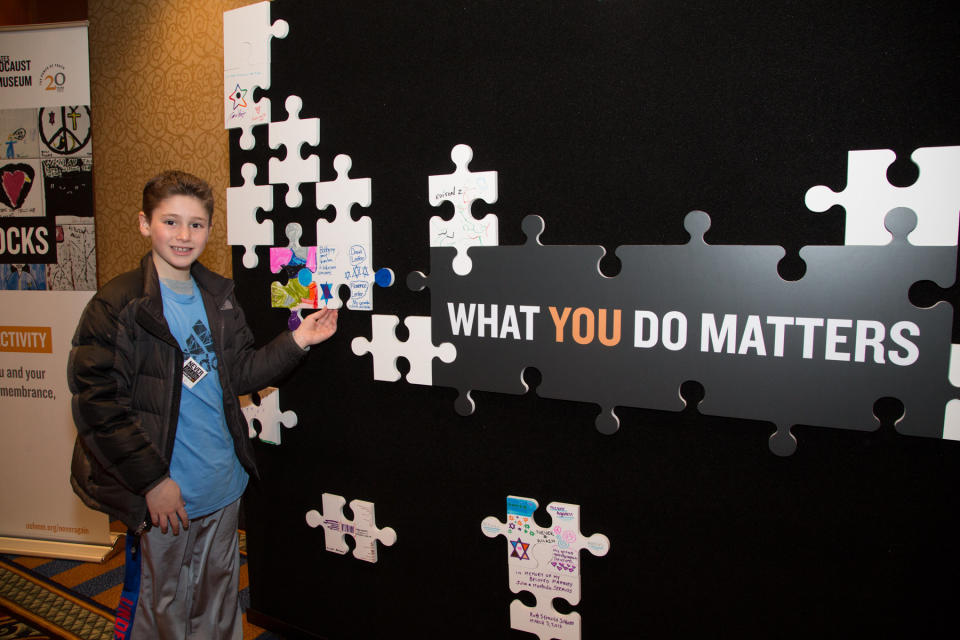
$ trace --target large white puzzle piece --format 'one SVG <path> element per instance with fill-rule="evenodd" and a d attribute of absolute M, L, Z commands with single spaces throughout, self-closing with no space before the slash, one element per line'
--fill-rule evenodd
<path fill-rule="evenodd" d="M 270 66 L 270 38 L 285 38 L 290 28 L 285 20 L 270 21 L 270 2 L 265 1 L 224 12 L 224 104 L 225 128 L 240 128 L 242 132 L 240 143 L 241 148 L 248 150 L 253 148 L 255 141 L 251 131 L 253 126 L 270 123 L 271 117 L 270 99 L 264 97 L 254 104 L 253 95 L 256 88 L 268 89 L 271 83 Z"/>
<path fill-rule="evenodd" d="M 432 341 L 431 318 L 427 316 L 408 316 L 404 322 L 409 331 L 408 341 L 402 342 L 397 339 L 395 330 L 399 322 L 398 316 L 373 314 L 371 318 L 372 332 L 372 340 L 361 336 L 353 339 L 351 347 L 355 355 L 372 354 L 374 363 L 374 380 L 393 382 L 399 380 L 400 373 L 396 366 L 397 358 L 404 357 L 410 365 L 406 378 L 409 383 L 424 385 L 432 385 L 432 372 L 433 358 L 439 358 L 442 362 L 451 363 L 456 357 L 456 347 L 448 342 L 435 347 Z"/>
<path fill-rule="evenodd" d="M 245 247 L 243 263 L 246 268 L 255 268 L 259 261 L 255 251 L 256 246 L 271 246 L 274 241 L 274 229 L 272 220 L 266 219 L 262 222 L 256 222 L 256 210 L 273 211 L 273 187 L 269 185 L 254 185 L 254 179 L 258 171 L 254 164 L 245 163 L 240 170 L 244 178 L 244 184 L 239 187 L 230 187 L 226 189 L 227 223 L 227 244 Z"/>
<path fill-rule="evenodd" d="M 471 262 L 466 250 L 472 246 L 498 246 L 498 217 L 491 213 L 478 220 L 472 214 L 472 203 L 479 198 L 492 205 L 498 199 L 498 176 L 496 171 L 470 172 L 468 166 L 473 156 L 472 148 L 464 144 L 458 144 L 451 150 L 451 157 L 457 169 L 451 174 L 428 176 L 428 193 L 430 204 L 436 207 L 447 201 L 454 205 L 454 215 L 448 220 L 438 216 L 431 217 L 429 225 L 431 247 L 453 246 L 457 248 L 457 254 L 453 261 L 453 271 L 459 275 L 467 275 L 471 269 Z"/>
<path fill-rule="evenodd" d="M 280 445 L 281 441 L 281 426 L 291 428 L 297 424 L 298 418 L 295 412 L 289 410 L 281 412 L 279 401 L 279 389 L 272 387 L 268 387 L 254 394 L 244 395 L 239 397 L 242 412 L 248 423 L 248 433 L 250 438 L 255 438 L 257 433 L 254 427 L 255 419 L 260 425 L 259 439 L 267 443 Z"/>
<path fill-rule="evenodd" d="M 354 516 L 354 521 L 347 520 L 342 512 L 346 501 L 342 496 L 326 493 L 322 495 L 322 514 L 315 510 L 311 510 L 306 513 L 306 523 L 313 528 L 323 526 L 326 550 L 343 555 L 349 550 L 344 535 L 351 535 L 355 541 L 354 557 L 372 563 L 377 562 L 377 541 L 387 546 L 391 546 L 397 541 L 397 534 L 393 528 L 387 527 L 380 529 L 376 524 L 374 503 L 361 500 L 351 500 L 350 507 Z"/>
<path fill-rule="evenodd" d="M 285 108 L 288 115 L 286 121 L 270 122 L 268 129 L 268 143 L 271 149 L 278 149 L 281 145 L 285 147 L 285 156 L 282 160 L 275 157 L 268 159 L 269 184 L 287 184 L 288 190 L 285 199 L 286 205 L 291 208 L 299 207 L 303 201 L 298 187 L 304 183 L 316 183 L 319 179 L 319 157 L 313 153 L 305 158 L 301 155 L 301 145 L 315 146 L 319 145 L 320 127 L 319 118 L 300 119 L 299 115 L 303 104 L 300 97 L 292 95 L 285 100 Z"/>
<path fill-rule="evenodd" d="M 887 245 L 893 238 L 883 224 L 887 213 L 898 206 L 912 209 L 918 216 L 917 226 L 908 236 L 909 242 L 916 246 L 957 246 L 960 200 L 960 146 L 917 148 L 910 157 L 919 168 L 919 178 L 910 187 L 897 187 L 890 184 L 886 177 L 887 170 L 896 158 L 895 152 L 887 149 L 848 151 L 848 174 L 846 188 L 838 193 L 823 185 L 811 187 L 805 195 L 805 204 L 811 211 L 822 212 L 837 204 L 842 205 L 846 213 L 845 245 Z"/>
<path fill-rule="evenodd" d="M 318 263 L 314 279 L 319 285 L 327 287 L 333 295 L 323 299 L 329 308 L 340 308 L 341 301 L 337 293 L 341 286 L 347 286 L 351 292 L 346 306 L 352 310 L 373 310 L 373 285 L 390 286 L 393 282 L 393 273 L 390 269 L 374 270 L 372 260 L 372 231 L 370 218 L 366 216 L 354 221 L 350 211 L 354 204 L 369 208 L 371 200 L 371 178 L 349 178 L 349 172 L 353 162 L 349 156 L 341 154 L 336 156 L 333 163 L 338 176 L 335 181 L 316 183 L 316 206 L 320 211 L 334 205 L 336 215 L 333 221 L 318 219 L 316 228 Z"/>
<path fill-rule="evenodd" d="M 510 608 L 511 628 L 535 634 L 541 639 L 578 640 L 581 636 L 581 620 L 579 613 L 561 614 L 552 607 L 553 598 L 562 598 L 572 605 L 578 604 L 581 598 L 580 551 L 585 549 L 598 556 L 604 556 L 610 549 L 609 539 L 603 534 L 583 535 L 580 530 L 580 506 L 572 504 L 553 502 L 546 507 L 553 520 L 549 527 L 540 527 L 533 518 L 538 505 L 537 501 L 530 498 L 507 496 L 507 521 L 503 522 L 492 516 L 485 518 L 481 524 L 481 531 L 488 537 L 505 536 L 508 542 L 507 549 L 510 588 L 515 594 L 525 590 L 536 597 L 536 607 L 528 607 L 519 600 L 512 601 Z"/>

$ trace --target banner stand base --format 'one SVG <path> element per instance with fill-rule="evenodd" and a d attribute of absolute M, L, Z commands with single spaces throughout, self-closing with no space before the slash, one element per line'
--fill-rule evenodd
<path fill-rule="evenodd" d="M 117 543 L 122 533 L 110 531 L 110 544 L 95 544 L 60 541 L 8 537 L 0 536 L 0 553 L 23 555 L 75 560 L 100 563 L 112 556 L 118 549 Z"/>

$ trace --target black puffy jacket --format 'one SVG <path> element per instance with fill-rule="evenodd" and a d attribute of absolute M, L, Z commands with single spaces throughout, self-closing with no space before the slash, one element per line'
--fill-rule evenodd
<path fill-rule="evenodd" d="M 141 266 L 110 281 L 88 302 L 76 331 L 68 363 L 68 381 L 73 394 L 72 407 L 78 435 L 72 458 L 71 486 L 87 505 L 121 520 L 132 530 L 141 529 L 149 520 L 144 494 L 168 475 L 179 413 L 183 355 L 164 318 L 159 279 L 150 253 L 141 262 Z M 257 476 L 253 453 L 237 396 L 260 389 L 291 371 L 306 352 L 299 347 L 288 330 L 260 349 L 253 349 L 254 339 L 234 296 L 232 282 L 195 263 L 190 270 L 201 292 L 217 357 L 226 422 L 239 460 L 251 475 Z"/>

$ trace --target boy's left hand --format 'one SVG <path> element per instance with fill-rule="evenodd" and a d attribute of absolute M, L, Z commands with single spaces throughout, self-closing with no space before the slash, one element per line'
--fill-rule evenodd
<path fill-rule="evenodd" d="M 302 348 L 322 342 L 333 336 L 337 329 L 338 310 L 325 308 L 305 317 L 298 328 L 293 333 L 293 337 L 297 344 Z"/>

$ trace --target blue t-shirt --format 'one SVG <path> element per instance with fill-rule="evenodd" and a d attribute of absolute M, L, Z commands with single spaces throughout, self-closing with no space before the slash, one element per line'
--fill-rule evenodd
<path fill-rule="evenodd" d="M 209 329 L 203 301 L 195 282 L 191 279 L 188 284 L 161 280 L 161 291 L 165 318 L 183 353 L 185 367 L 194 377 L 203 370 L 207 373 L 191 387 L 183 381 L 177 430 L 170 468 L 170 476 L 180 487 L 189 519 L 204 516 L 230 504 L 241 496 L 249 478 L 236 455 L 232 438 L 225 423 L 222 389 L 217 369 L 217 359 Z M 172 287 L 188 292 L 175 291 Z"/>

